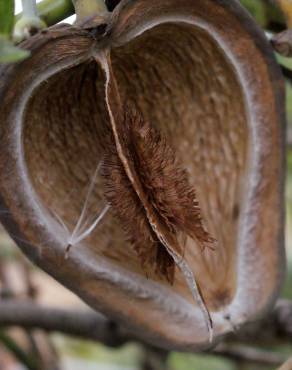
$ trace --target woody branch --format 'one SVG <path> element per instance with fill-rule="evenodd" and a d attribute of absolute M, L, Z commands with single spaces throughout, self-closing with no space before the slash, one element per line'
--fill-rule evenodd
<path fill-rule="evenodd" d="M 96 341 L 111 347 L 118 347 L 130 341 L 136 341 L 145 344 L 148 349 L 148 345 L 142 342 L 139 337 L 128 330 L 117 325 L 100 314 L 89 309 L 86 311 L 75 311 L 44 307 L 37 304 L 31 301 L 7 300 L 0 303 L 0 327 L 20 326 L 27 329 L 32 329 L 36 328 L 44 330 L 48 332 L 58 332 L 88 340 Z M 264 319 L 258 322 L 247 325 L 239 332 L 227 337 L 225 344 L 222 344 L 213 350 L 214 354 L 230 358 L 237 361 L 250 361 L 256 363 L 269 364 L 277 366 L 286 360 L 285 356 L 256 350 L 242 344 L 251 341 L 256 344 L 271 344 L 292 340 L 292 301 L 283 300 L 279 300 L 273 312 Z M 165 355 L 165 351 L 162 350 L 160 354 Z M 231 347 L 229 343 L 233 343 Z"/>

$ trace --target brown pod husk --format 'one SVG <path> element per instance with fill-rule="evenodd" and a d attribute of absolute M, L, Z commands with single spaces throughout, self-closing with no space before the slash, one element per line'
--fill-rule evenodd
<path fill-rule="evenodd" d="M 1 136 L 0 169 L 1 221 L 19 246 L 32 260 L 92 306 L 116 320 L 129 326 L 143 339 L 162 347 L 186 350 L 198 350 L 208 345 L 209 337 L 202 311 L 195 302 L 181 270 L 177 267 L 182 260 L 187 263 L 195 277 L 202 300 L 211 314 L 215 339 L 263 313 L 273 305 L 281 284 L 285 263 L 283 235 L 284 140 L 283 81 L 271 49 L 261 31 L 237 1 L 227 0 L 135 0 L 122 0 L 113 13 L 90 19 L 80 26 L 58 25 L 34 36 L 21 46 L 31 51 L 31 57 L 19 64 L 1 66 L 0 109 Z M 165 148 L 161 153 L 175 153 L 175 183 L 165 195 L 185 187 L 199 214 L 193 230 L 185 200 L 182 214 L 173 221 L 168 209 L 176 209 L 175 202 L 168 201 L 156 180 L 154 187 L 149 175 L 158 173 L 154 166 L 147 174 L 147 163 L 137 172 L 135 161 L 143 162 L 143 155 L 152 152 L 134 145 L 129 138 L 139 137 L 144 131 L 160 145 L 165 139 Z M 64 254 L 69 241 L 66 228 L 73 229 L 84 203 L 84 195 L 99 161 L 103 167 L 93 188 L 87 211 L 92 220 L 108 201 L 114 206 L 86 239 L 71 248 L 67 259 Z M 130 127 L 123 132 L 125 103 L 138 111 L 137 133 Z M 134 249 L 125 230 L 133 233 L 141 227 L 148 241 L 141 252 L 141 242 Z M 147 257 L 147 245 L 152 245 L 151 254 L 162 241 L 173 247 Z M 143 193 L 143 184 L 158 192 L 153 199 Z M 213 242 L 213 237 L 217 240 L 214 248 L 200 248 L 200 241 Z M 164 185 L 168 183 L 170 170 L 166 168 Z M 178 184 L 184 176 L 188 177 L 183 187 Z M 125 204 L 128 200 L 134 204 L 133 210 Z M 116 196 L 121 188 L 126 196 Z M 126 145 L 138 151 L 135 155 Z"/>

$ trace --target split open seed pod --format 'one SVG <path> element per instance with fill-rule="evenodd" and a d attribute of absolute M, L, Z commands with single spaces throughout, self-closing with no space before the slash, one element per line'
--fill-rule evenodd
<path fill-rule="evenodd" d="M 96 309 L 133 329 L 142 338 L 162 347 L 195 351 L 208 345 L 213 331 L 215 339 L 263 313 L 273 304 L 279 290 L 284 268 L 283 223 L 284 143 L 283 82 L 270 47 L 263 34 L 236 0 L 122 0 L 112 13 L 96 16 L 79 26 L 59 25 L 37 34 L 21 45 L 32 52 L 30 58 L 20 63 L 1 67 L 0 108 L 1 137 L 0 170 L 1 220 L 18 245 L 32 260 Z"/>

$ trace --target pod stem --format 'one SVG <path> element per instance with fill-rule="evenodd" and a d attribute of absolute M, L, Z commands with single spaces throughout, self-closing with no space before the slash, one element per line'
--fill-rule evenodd
<path fill-rule="evenodd" d="M 20 42 L 23 40 L 28 38 L 34 34 L 38 31 L 46 27 L 45 22 L 39 17 L 36 5 L 36 0 L 22 0 L 23 11 L 21 16 L 15 24 L 14 29 L 14 42 Z"/>
<path fill-rule="evenodd" d="M 107 8 L 105 4 L 104 0 L 72 0 L 74 5 L 77 18 L 77 22 L 79 22 L 91 16 L 98 14 L 107 12 Z"/>
<path fill-rule="evenodd" d="M 23 14 L 27 17 L 32 17 L 30 18 L 38 17 L 38 14 L 36 4 L 36 0 L 22 0 Z"/>
<path fill-rule="evenodd" d="M 45 22 L 47 26 L 53 25 L 74 14 L 74 7 L 71 0 L 43 0 L 36 5 L 37 12 L 40 18 Z M 22 17 L 23 13 L 18 13 L 15 18 L 15 23 Z"/>

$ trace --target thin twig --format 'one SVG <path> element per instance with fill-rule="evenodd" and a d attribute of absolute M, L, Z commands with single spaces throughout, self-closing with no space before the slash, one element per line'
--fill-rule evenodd
<path fill-rule="evenodd" d="M 86 339 L 100 342 L 108 346 L 117 347 L 134 340 L 143 343 L 139 336 L 126 329 L 119 326 L 95 311 L 88 309 L 85 311 L 77 311 L 43 307 L 31 301 L 11 300 L 2 301 L 0 304 L 0 327 L 19 326 L 29 329 L 38 328 L 50 332 L 57 332 Z M 271 314 L 261 321 L 246 325 L 241 331 L 232 335 L 226 337 L 226 345 L 241 343 L 249 343 L 253 342 L 255 345 L 281 343 L 284 341 L 291 341 L 292 337 L 292 301 L 280 300 Z M 239 350 L 236 346 L 237 354 L 234 351 L 228 352 L 225 346 L 225 355 L 229 357 L 239 356 Z M 286 358 L 274 358 L 274 362 L 279 366 L 280 360 L 284 362 Z M 223 356 L 224 352 L 221 347 L 221 353 L 216 353 Z M 249 352 L 254 360 L 257 356 Z"/>
<path fill-rule="evenodd" d="M 103 316 L 91 310 L 83 311 L 66 310 L 53 308 L 45 308 L 30 301 L 8 300 L 0 302 L 0 326 L 4 327 L 15 326 L 20 326 L 27 329 L 37 328 L 50 332 L 59 332 L 89 340 L 97 341 L 109 346 L 119 346 L 134 338 Z"/>

